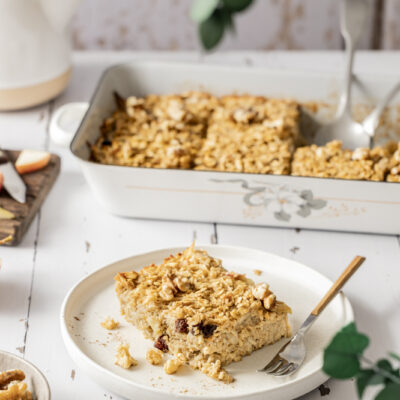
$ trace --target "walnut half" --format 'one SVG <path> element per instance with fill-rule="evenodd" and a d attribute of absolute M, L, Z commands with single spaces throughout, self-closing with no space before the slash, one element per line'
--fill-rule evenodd
<path fill-rule="evenodd" d="M 265 283 L 260 283 L 255 286 L 252 290 L 253 295 L 256 299 L 261 300 L 263 304 L 265 309 L 270 310 L 271 310 L 273 306 L 274 306 L 276 301 L 276 297 L 269 289 L 269 285 Z"/>

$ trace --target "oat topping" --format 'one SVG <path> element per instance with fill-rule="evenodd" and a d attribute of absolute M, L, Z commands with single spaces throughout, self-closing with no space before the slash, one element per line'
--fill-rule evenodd
<path fill-rule="evenodd" d="M 389 171 L 389 162 L 391 154 L 389 147 L 385 148 L 378 147 L 373 149 L 359 148 L 354 151 L 343 149 L 341 141 L 331 141 L 327 145 L 319 147 L 315 145 L 297 148 L 295 152 L 292 164 L 292 175 L 301 176 L 309 176 L 333 178 L 354 179 L 365 180 L 384 181 Z"/>
<path fill-rule="evenodd" d="M 157 349 L 149 349 L 146 354 L 146 358 L 150 364 L 155 365 L 159 365 L 162 363 L 163 359 L 163 352 Z"/>
<path fill-rule="evenodd" d="M 118 328 L 120 324 L 116 321 L 110 317 L 108 315 L 106 318 L 100 325 L 104 328 L 108 330 L 112 330 Z"/>
<path fill-rule="evenodd" d="M 106 118 L 101 128 L 101 136 L 92 147 L 92 159 L 100 163 L 141 167 L 189 169 L 304 176 L 400 182 L 399 149 L 395 155 L 393 145 L 371 149 L 359 148 L 353 151 L 342 149 L 340 141 L 333 141 L 324 146 L 304 146 L 305 142 L 299 132 L 300 116 L 300 104 L 291 100 L 270 99 L 261 96 L 235 95 L 217 97 L 205 92 L 187 92 L 177 95 L 151 95 L 141 98 L 130 96 L 126 100 L 116 95 L 117 109 L 110 117 Z M 172 287 L 163 292 L 166 299 L 173 299 Z M 186 291 L 184 282 L 178 290 Z"/>
<path fill-rule="evenodd" d="M 129 351 L 129 346 L 125 344 L 120 344 L 117 350 L 117 351 L 115 359 L 115 364 L 125 369 L 128 369 L 133 366 L 136 366 L 138 363 L 131 355 Z"/>
<path fill-rule="evenodd" d="M 151 95 L 143 98 L 129 97 L 125 101 L 117 96 L 118 109 L 102 125 L 101 136 L 92 148 L 92 158 L 100 163 L 133 166 L 163 168 L 187 168 L 265 173 L 286 174 L 290 173 L 290 157 L 299 138 L 298 128 L 299 106 L 293 101 L 269 99 L 255 96 L 226 96 L 219 98 L 203 92 L 189 92 L 178 95 Z"/>
<path fill-rule="evenodd" d="M 243 274 L 227 271 L 222 265 L 221 260 L 212 257 L 202 250 L 195 249 L 193 245 L 182 252 L 168 257 L 159 265 L 153 264 L 143 268 L 131 279 L 127 273 L 119 273 L 116 277 L 116 291 L 121 303 L 121 310 L 126 319 L 143 331 L 144 335 L 154 341 L 154 347 L 161 352 L 177 355 L 192 368 L 200 370 L 212 377 L 229 383 L 233 378 L 223 370 L 223 366 L 233 361 L 238 361 L 245 355 L 266 344 L 270 344 L 291 333 L 287 318 L 290 308 L 285 304 L 277 300 L 266 283 L 257 285 Z M 186 282 L 181 288 L 178 282 Z"/>

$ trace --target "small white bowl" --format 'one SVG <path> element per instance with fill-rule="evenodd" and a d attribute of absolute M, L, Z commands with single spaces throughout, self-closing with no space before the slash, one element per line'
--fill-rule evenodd
<path fill-rule="evenodd" d="M 0 350 L 0 372 L 12 369 L 20 369 L 25 373 L 26 377 L 25 381 L 28 385 L 28 389 L 34 394 L 34 398 L 38 400 L 50 400 L 51 398 L 50 388 L 48 383 L 45 377 L 37 367 L 22 358 L 10 353 Z"/>

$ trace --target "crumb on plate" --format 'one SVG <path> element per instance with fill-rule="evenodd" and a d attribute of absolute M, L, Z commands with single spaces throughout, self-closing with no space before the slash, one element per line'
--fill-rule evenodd
<path fill-rule="evenodd" d="M 110 317 L 108 315 L 106 318 L 100 325 L 104 328 L 108 330 L 112 330 L 118 328 L 120 324 L 118 321 L 116 321 Z"/>
<path fill-rule="evenodd" d="M 132 366 L 136 366 L 138 363 L 131 355 L 129 351 L 129 345 L 125 344 L 120 344 L 117 350 L 115 361 L 115 364 L 125 369 L 129 369 Z"/>

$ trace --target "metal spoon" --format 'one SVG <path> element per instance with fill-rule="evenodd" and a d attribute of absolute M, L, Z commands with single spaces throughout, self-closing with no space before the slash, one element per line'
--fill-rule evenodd
<path fill-rule="evenodd" d="M 380 120 L 380 118 L 387 105 L 391 102 L 400 89 L 400 82 L 398 82 L 390 91 L 377 105 L 370 114 L 366 117 L 362 123 L 363 128 L 366 133 L 373 139 Z"/>
<path fill-rule="evenodd" d="M 366 22 L 371 4 L 369 0 L 341 0 L 340 5 L 340 22 L 341 32 L 344 38 L 346 53 L 346 70 L 344 91 L 340 99 L 336 115 L 333 121 L 321 127 L 317 132 L 314 140 L 316 144 L 323 145 L 332 140 L 341 140 L 345 148 L 353 149 L 359 147 L 370 147 L 370 138 L 364 129 L 362 125 L 354 120 L 351 114 L 351 89 L 354 52 L 357 45 Z"/>

